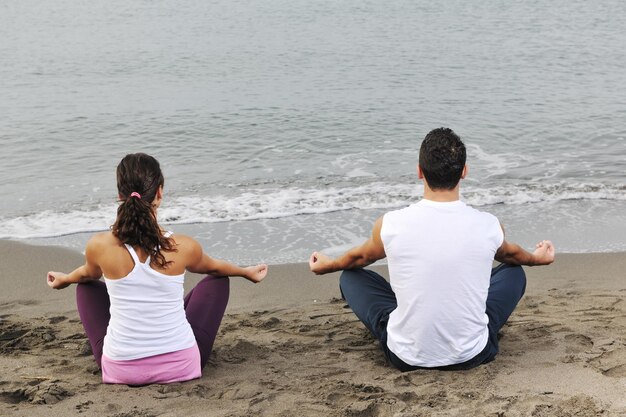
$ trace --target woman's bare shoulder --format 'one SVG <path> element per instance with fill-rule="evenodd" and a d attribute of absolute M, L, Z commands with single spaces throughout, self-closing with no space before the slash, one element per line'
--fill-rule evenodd
<path fill-rule="evenodd" d="M 97 233 L 92 236 L 88 242 L 88 245 L 92 244 L 100 246 L 101 245 L 107 245 L 121 246 L 121 241 L 110 231 L 103 232 Z"/>
<path fill-rule="evenodd" d="M 173 234 L 171 237 L 176 245 L 177 249 L 192 250 L 199 243 L 195 239 L 187 235 L 179 234 Z"/>
<path fill-rule="evenodd" d="M 106 253 L 110 253 L 111 250 L 116 251 L 120 249 L 125 249 L 123 244 L 112 232 L 108 231 L 99 233 L 93 235 L 87 243 L 86 248 L 86 253 L 97 253 L 102 255 Z"/>

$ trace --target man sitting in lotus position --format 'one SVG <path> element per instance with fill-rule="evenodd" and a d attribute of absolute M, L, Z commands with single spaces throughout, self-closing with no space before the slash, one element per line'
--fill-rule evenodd
<path fill-rule="evenodd" d="M 525 292 L 526 278 L 521 265 L 546 265 L 554 262 L 555 250 L 553 244 L 545 240 L 537 244 L 533 254 L 505 240 L 503 228 L 495 216 L 472 208 L 460 201 L 459 183 L 467 175 L 466 150 L 460 138 L 451 129 L 439 128 L 428 133 L 421 145 L 417 173 L 424 184 L 424 195 L 420 201 L 405 208 L 386 213 L 375 222 L 371 237 L 363 244 L 334 259 L 318 252 L 312 254 L 309 262 L 311 271 L 320 274 L 343 270 L 340 279 L 340 289 L 345 300 L 357 316 L 380 342 L 386 358 L 399 370 L 408 371 L 420 368 L 469 369 L 493 360 L 498 352 L 498 334 Z M 390 283 L 373 271 L 362 268 L 384 257 L 388 258 Z M 492 269 L 494 259 L 503 264 Z"/>

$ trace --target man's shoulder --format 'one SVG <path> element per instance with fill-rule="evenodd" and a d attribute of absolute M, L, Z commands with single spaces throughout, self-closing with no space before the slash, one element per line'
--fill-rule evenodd
<path fill-rule="evenodd" d="M 418 203 L 414 203 L 407 206 L 388 211 L 384 215 L 384 216 L 391 215 L 396 215 L 409 212 L 415 210 L 419 205 Z"/>
<path fill-rule="evenodd" d="M 413 204 L 408 206 L 388 211 L 381 216 L 383 220 L 383 225 L 386 221 L 384 220 L 391 221 L 394 219 L 400 218 L 410 212 L 414 210 L 414 208 L 415 204 Z"/>
<path fill-rule="evenodd" d="M 479 216 L 489 221 L 494 221 L 499 223 L 499 221 L 497 217 L 491 213 L 479 209 L 469 205 L 466 205 L 467 209 L 471 212 L 473 213 L 477 216 Z"/>
<path fill-rule="evenodd" d="M 469 209 L 473 210 L 473 224 L 479 228 L 486 236 L 491 236 L 495 239 L 499 241 L 498 246 L 502 243 L 503 237 L 504 239 L 503 230 L 501 224 L 498 218 L 494 215 L 488 212 L 484 211 L 468 206 Z"/>
<path fill-rule="evenodd" d="M 493 214 L 470 205 L 461 200 L 449 203 L 443 203 L 447 205 L 440 205 L 441 203 L 432 204 L 428 201 L 420 200 L 420 201 L 399 209 L 391 211 L 385 214 L 391 219 L 398 219 L 401 221 L 405 218 L 416 218 L 418 217 L 427 222 L 440 218 L 445 218 L 451 213 L 456 213 L 457 217 L 469 223 L 473 223 L 478 222 L 486 226 L 499 225 L 500 223 L 497 217 Z"/>

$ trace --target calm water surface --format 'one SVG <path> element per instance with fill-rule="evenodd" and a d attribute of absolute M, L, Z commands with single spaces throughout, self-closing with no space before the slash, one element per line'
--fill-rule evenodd
<path fill-rule="evenodd" d="M 90 231 L 106 229 L 115 219 L 115 166 L 126 153 L 144 151 L 160 159 L 166 176 L 166 201 L 160 216 L 173 230 L 197 236 L 212 254 L 241 262 L 291 262 L 304 260 L 313 248 L 337 252 L 364 239 L 377 215 L 417 200 L 420 190 L 414 172 L 420 140 L 433 127 L 450 126 L 468 143 L 470 176 L 463 184 L 463 199 L 500 217 L 510 237 L 526 245 L 550 237 L 564 251 L 626 251 L 626 3 L 620 1 L 589 2 L 577 1 L 480 2 L 254 1 L 61 1 L 47 2 L 23 0 L 0 3 L 0 145 L 0 237 L 81 247 Z"/>

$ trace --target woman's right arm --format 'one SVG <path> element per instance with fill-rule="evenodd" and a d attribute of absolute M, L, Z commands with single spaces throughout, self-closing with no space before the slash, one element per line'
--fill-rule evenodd
<path fill-rule="evenodd" d="M 97 262 L 97 255 L 99 252 L 99 239 L 94 235 L 87 244 L 85 254 L 86 259 L 85 264 L 80 266 L 69 274 L 51 271 L 47 275 L 47 284 L 54 289 L 62 289 L 67 287 L 72 284 L 85 282 L 98 279 L 102 276 L 102 272 Z"/>
<path fill-rule="evenodd" d="M 193 239 L 187 237 L 190 248 L 190 254 L 186 269 L 192 273 L 207 274 L 222 276 L 240 276 L 245 278 L 254 283 L 257 283 L 263 280 L 267 274 L 268 268 L 267 264 L 261 264 L 253 266 L 243 267 L 243 268 L 222 260 L 212 258 L 203 252 L 201 245 Z"/>

